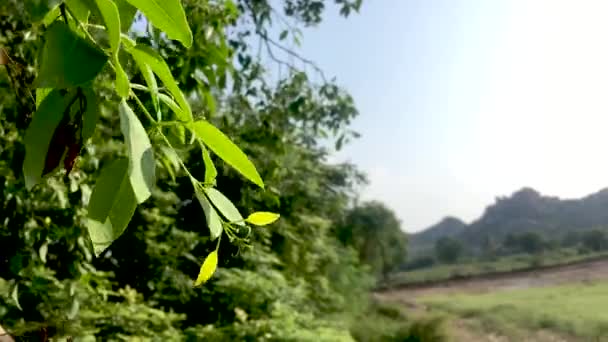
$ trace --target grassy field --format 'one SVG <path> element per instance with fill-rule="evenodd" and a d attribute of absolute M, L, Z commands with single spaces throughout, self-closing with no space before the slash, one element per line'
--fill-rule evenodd
<path fill-rule="evenodd" d="M 523 331 L 532 332 L 542 330 L 558 332 L 570 336 L 577 337 L 585 341 L 608 341 L 608 282 L 598 282 L 599 283 L 523 289 L 503 291 L 474 295 L 438 295 L 420 298 L 416 301 L 425 304 L 434 311 L 444 312 L 465 319 L 479 322 L 484 330 L 497 331 L 506 336 L 521 335 Z"/>
<path fill-rule="evenodd" d="M 507 272 L 537 267 L 565 264 L 604 256 L 608 256 L 608 252 L 580 254 L 574 249 L 562 249 L 557 251 L 547 252 L 541 255 L 520 254 L 503 257 L 495 261 L 474 261 L 448 265 L 444 264 L 418 270 L 406 272 L 402 272 L 394 275 L 390 282 L 390 286 L 397 286 L 403 284 L 408 284 L 444 280 L 457 277 L 477 275 L 489 273 Z"/>

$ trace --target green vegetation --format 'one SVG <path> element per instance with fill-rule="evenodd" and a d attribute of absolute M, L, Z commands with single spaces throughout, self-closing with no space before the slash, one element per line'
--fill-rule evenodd
<path fill-rule="evenodd" d="M 395 304 L 374 301 L 362 315 L 356 317 L 352 323 L 351 330 L 354 337 L 357 341 L 370 342 L 387 342 L 391 341 L 408 342 L 442 342 L 448 339 L 444 320 L 438 316 L 426 317 L 414 319 L 408 319 L 402 306 Z"/>
<path fill-rule="evenodd" d="M 506 272 L 569 263 L 608 254 L 608 216 L 605 209 L 608 205 L 608 190 L 603 190 L 597 193 L 578 200 L 562 200 L 557 198 L 542 196 L 533 189 L 525 188 L 506 198 L 497 198 L 496 203 L 488 207 L 481 217 L 468 225 L 458 219 L 449 217 L 444 219 L 439 223 L 419 233 L 409 235 L 409 244 L 410 260 L 399 267 L 402 272 L 392 275 L 390 284 L 402 284 L 433 281 L 491 273 Z"/>
<path fill-rule="evenodd" d="M 348 127 L 358 113 L 349 94 L 327 78 L 312 62 L 288 53 L 302 39 L 301 28 L 320 23 L 327 6 L 347 16 L 360 8 L 361 0 L 294 1 L 104 0 L 0 0 L 0 7 L 0 203 L 0 325 L 21 340 L 73 337 L 84 341 L 202 341 L 292 341 L 413 340 L 422 334 L 433 334 L 437 325 L 391 315 L 369 303 L 369 293 L 378 279 L 405 259 L 405 242 L 393 213 L 376 203 L 353 208 L 357 188 L 366 179 L 353 165 L 328 163 L 329 142 L 339 149 L 357 134 Z M 381 212 L 357 217 L 374 219 L 374 235 L 348 219 L 365 208 L 381 208 Z M 378 329 L 367 335 L 359 330 L 361 317 Z M 288 72 L 275 74 L 276 67 L 287 68 Z M 378 253 L 387 247 L 391 254 Z"/>
<path fill-rule="evenodd" d="M 435 246 L 435 253 L 439 261 L 443 263 L 451 264 L 456 263 L 461 256 L 462 256 L 463 250 L 462 244 L 457 240 L 447 237 L 442 237 L 436 241 Z"/>
<path fill-rule="evenodd" d="M 374 274 L 385 281 L 389 275 L 406 261 L 406 236 L 400 228 L 400 224 L 394 213 L 380 202 L 369 202 L 351 209 L 345 216 L 343 224 L 337 230 L 338 239 L 347 246 L 351 246 L 359 252 L 359 258 L 362 263 L 369 266 Z"/>
<path fill-rule="evenodd" d="M 592 340 L 608 337 L 608 313 L 605 309 L 608 305 L 608 283 L 597 283 L 503 291 L 476 295 L 456 295 L 427 297 L 419 299 L 434 309 L 455 314 L 460 317 L 480 320 L 482 324 L 491 330 L 507 335 L 544 329 L 580 337 L 586 340 Z"/>
<path fill-rule="evenodd" d="M 454 278 L 486 274 L 489 273 L 497 273 L 514 271 L 540 267 L 566 264 L 601 257 L 608 256 L 608 252 L 604 251 L 600 252 L 580 254 L 577 249 L 569 248 L 546 252 L 542 255 L 518 254 L 502 257 L 492 261 L 465 261 L 455 264 L 441 264 L 430 267 L 421 268 L 416 270 L 396 273 L 391 278 L 390 284 L 396 286 L 403 284 L 410 284 L 445 280 Z"/>
<path fill-rule="evenodd" d="M 409 236 L 409 251 L 414 258 L 433 254 L 435 243 L 442 237 L 458 240 L 463 245 L 463 254 L 470 257 L 489 258 L 524 252 L 534 254 L 549 249 L 576 246 L 596 251 L 607 248 L 607 239 L 598 235 L 598 231 L 608 232 L 608 188 L 579 199 L 563 199 L 542 195 L 533 189 L 523 188 L 509 196 L 496 198 L 496 202 L 488 206 L 480 217 L 468 224 L 456 218 L 449 217 L 423 231 Z M 591 231 L 596 231 L 595 236 L 584 239 Z M 592 241 L 601 241 L 593 244 Z"/>

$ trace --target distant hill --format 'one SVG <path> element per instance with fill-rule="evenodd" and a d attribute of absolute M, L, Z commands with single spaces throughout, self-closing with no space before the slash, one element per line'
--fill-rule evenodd
<path fill-rule="evenodd" d="M 563 200 L 557 197 L 544 196 L 534 189 L 526 187 L 507 197 L 498 197 L 494 203 L 486 208 L 482 216 L 468 225 L 456 218 L 447 218 L 435 225 L 415 234 L 410 235 L 410 251 L 415 255 L 425 249 L 431 248 L 436 240 L 444 236 L 456 238 L 474 249 L 480 246 L 484 240 L 489 238 L 496 241 L 501 241 L 509 233 L 518 233 L 528 231 L 535 231 L 547 238 L 558 238 L 570 231 L 583 230 L 599 227 L 608 227 L 608 188 L 580 199 L 569 199 Z"/>
<path fill-rule="evenodd" d="M 438 223 L 418 233 L 409 235 L 408 246 L 408 252 L 414 255 L 417 254 L 432 247 L 437 239 L 444 237 L 455 237 L 462 233 L 467 226 L 466 223 L 459 219 L 454 217 L 446 217 Z"/>

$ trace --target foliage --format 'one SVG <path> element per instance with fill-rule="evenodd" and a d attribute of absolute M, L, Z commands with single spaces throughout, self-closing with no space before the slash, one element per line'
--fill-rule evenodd
<path fill-rule="evenodd" d="M 583 246 L 587 248 L 592 251 L 598 252 L 604 250 L 608 248 L 608 236 L 605 231 L 599 230 L 593 230 L 583 233 L 581 238 Z"/>
<path fill-rule="evenodd" d="M 409 320 L 400 306 L 379 301 L 373 301 L 369 306 L 363 315 L 352 324 L 351 331 L 354 338 L 358 341 L 364 342 L 371 341 L 395 341 L 416 342 L 420 341 L 429 342 L 441 342 L 448 341 L 443 320 L 438 317 L 426 317 L 413 321 Z"/>
<path fill-rule="evenodd" d="M 555 239 L 563 240 L 569 234 L 595 229 L 605 230 L 608 225 L 608 213 L 605 209 L 608 205 L 608 188 L 578 199 L 564 199 L 542 195 L 533 189 L 529 188 L 524 188 L 508 196 L 498 197 L 494 203 L 488 206 L 480 217 L 468 224 L 453 218 L 447 218 L 423 231 L 410 235 L 410 254 L 418 256 L 429 253 L 432 249 L 435 242 L 442 236 L 454 238 L 462 242 L 467 253 L 476 255 L 485 254 L 489 256 L 487 252 L 494 250 L 495 254 L 507 253 L 498 246 L 510 234 L 520 234 L 528 232 L 538 233 L 544 242 L 545 247 L 554 244 Z M 573 234 L 566 241 L 576 240 Z M 566 242 L 565 247 L 573 246 Z M 534 251 L 539 249 L 533 246 Z M 515 250 L 510 253 L 520 252 Z"/>
<path fill-rule="evenodd" d="M 532 232 L 525 232 L 518 234 L 509 234 L 507 235 L 503 244 L 505 248 L 518 252 L 524 252 L 530 254 L 537 254 L 541 252 L 545 249 L 546 244 L 542 237 L 538 233 Z"/>
<path fill-rule="evenodd" d="M 440 264 L 430 267 L 395 273 L 388 285 L 392 286 L 449 280 L 449 279 L 481 275 L 491 273 L 504 273 L 531 269 L 548 266 L 565 265 L 599 258 L 603 258 L 607 255 L 606 251 L 591 253 L 587 252 L 583 253 L 579 253 L 576 248 L 571 248 L 567 249 L 558 249 L 544 252 L 542 257 L 525 253 L 502 256 L 494 260 L 476 259 L 465 259 L 454 264 Z"/>
<path fill-rule="evenodd" d="M 359 257 L 362 263 L 369 265 L 375 273 L 381 275 L 386 279 L 389 274 L 400 267 L 405 262 L 406 254 L 406 235 L 401 231 L 400 223 L 393 212 L 381 203 L 377 202 L 368 202 L 351 209 L 346 215 L 344 222 L 337 232 L 338 239 L 347 246 L 353 247 L 359 251 Z"/>
<path fill-rule="evenodd" d="M 118 158 L 103 168 L 88 204 L 89 218 L 86 223 L 95 255 L 99 255 L 124 232 L 137 207 L 150 197 L 156 182 L 156 164 L 153 146 L 176 159 L 189 178 L 199 198 L 206 198 L 207 223 L 212 232 L 212 238 L 219 238 L 223 229 L 231 241 L 243 239 L 236 234 L 234 225 L 245 226 L 242 216 L 230 201 L 215 188 L 215 178 L 207 173 L 204 183 L 200 181 L 190 172 L 177 154 L 177 148 L 196 143 L 204 150 L 208 149 L 250 181 L 264 189 L 264 184 L 252 162 L 230 139 L 204 118 L 194 118 L 190 105 L 165 61 L 149 44 L 134 41 L 126 35 L 121 35 L 121 19 L 131 23 L 136 9 L 144 14 L 148 23 L 166 32 L 167 40 L 176 39 L 186 48 L 192 45 L 192 34 L 181 3 L 177 0 L 162 3 L 133 0 L 129 2 L 134 10 L 120 12 L 115 2 L 108 0 L 98 0 L 94 2 L 68 1 L 49 6 L 41 22 L 44 42 L 39 52 L 37 76 L 33 84 L 36 89 L 36 111 L 24 137 L 25 155 L 23 166 L 26 187 L 30 190 L 44 178 L 52 175 L 63 160 L 66 177 L 70 173 L 82 147 L 94 133 L 98 118 L 97 97 L 91 87 L 107 66 L 115 73 L 114 88 L 107 80 L 95 85 L 114 89 L 118 100 L 108 99 L 104 106 L 119 113 L 121 131 L 125 141 L 128 158 Z M 122 52 L 130 55 L 145 75 L 147 86 L 131 84 L 118 56 Z M 163 111 L 156 103 L 152 106 L 154 110 L 144 104 L 131 88 L 146 91 L 164 99 L 171 111 Z M 105 32 L 112 58 L 107 58 L 100 40 L 92 35 L 88 23 Z M 145 127 L 128 102 L 135 103 L 147 121 Z M 161 80 L 167 91 L 160 94 L 155 77 Z M 168 131 L 178 132 L 178 139 L 170 142 Z M 211 158 L 206 158 L 206 169 L 215 169 Z M 10 55 L 6 54 L 8 67 L 13 64 Z M 9 74 L 13 83 L 20 81 Z M 189 143 L 185 141 L 187 131 L 189 135 Z"/>
<path fill-rule="evenodd" d="M 455 263 L 462 256 L 463 250 L 462 244 L 458 240 L 451 238 L 443 237 L 436 241 L 435 246 L 435 251 L 437 259 L 441 262 L 446 263 Z"/>
<path fill-rule="evenodd" d="M 0 237 L 4 246 L 0 250 L 0 323 L 14 335 L 25 336 L 42 333 L 48 336 L 108 340 L 352 340 L 348 324 L 364 310 L 373 280 L 368 267 L 360 264 L 357 246 L 343 244 L 335 235 L 363 177 L 351 164 L 328 164 L 324 140 L 333 139 L 338 149 L 355 135 L 347 126 L 357 114 L 352 98 L 336 85 L 292 68 L 286 76 L 275 79 L 248 43 L 252 35 L 279 51 L 267 29 L 273 16 L 289 17 L 302 26 L 319 23 L 325 2 L 316 0 L 273 3 L 263 1 L 205 2 L 194 0 L 161 2 L 169 11 L 158 11 L 158 1 L 115 0 L 11 1 L 0 3 L 0 32 L 0 43 L 12 61 L 0 75 L 1 92 L 0 147 Z M 42 119 L 49 119 L 64 131 L 40 130 L 46 134 L 25 133 L 34 127 L 42 127 Z M 344 16 L 360 7 L 360 1 L 336 1 Z M 30 97 L 28 85 L 67 87 L 66 91 L 40 88 Z M 62 59 L 56 46 L 76 47 L 74 54 Z M 26 168 L 29 181 L 23 177 L 22 162 L 28 154 L 35 162 Z M 57 139 L 65 131 L 73 133 L 75 142 Z M 298 29 L 288 29 L 293 38 L 299 37 Z M 226 237 L 236 243 L 219 245 Z M 198 273 L 201 286 L 192 287 Z M 83 119 L 79 126 L 73 123 L 79 115 Z"/>
<path fill-rule="evenodd" d="M 405 271 L 410 271 L 418 269 L 428 268 L 434 266 L 436 262 L 435 258 L 431 256 L 422 256 L 420 257 L 416 257 L 409 261 L 404 265 L 402 269 Z"/>
<path fill-rule="evenodd" d="M 424 303 L 434 308 L 455 313 L 460 316 L 467 317 L 475 316 L 494 328 L 499 331 L 506 329 L 513 324 L 529 332 L 520 338 L 529 337 L 531 331 L 546 329 L 573 335 L 586 340 L 594 340 L 600 337 L 605 337 L 608 318 L 605 314 L 605 310 L 608 287 L 607 283 L 597 283 L 593 284 L 583 284 L 502 291 L 492 293 L 472 295 L 457 295 L 426 297 Z"/>

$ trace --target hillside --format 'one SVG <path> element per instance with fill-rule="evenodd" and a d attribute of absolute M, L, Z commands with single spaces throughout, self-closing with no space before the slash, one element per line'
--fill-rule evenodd
<path fill-rule="evenodd" d="M 460 220 L 453 218 L 444 219 L 440 222 L 418 233 L 410 235 L 410 250 L 415 254 L 423 249 L 431 247 L 436 240 L 442 237 L 453 237 L 465 243 L 474 249 L 480 246 L 483 240 L 489 238 L 496 241 L 502 240 L 509 233 L 516 233 L 528 231 L 534 231 L 548 238 L 559 238 L 568 232 L 608 226 L 608 189 L 604 189 L 598 192 L 579 199 L 562 199 L 555 197 L 541 195 L 538 191 L 526 187 L 507 197 L 498 197 L 494 203 L 486 208 L 482 216 L 468 225 L 462 226 Z"/>
<path fill-rule="evenodd" d="M 459 219 L 454 217 L 446 217 L 438 223 L 418 233 L 410 235 L 408 240 L 409 246 L 409 252 L 413 254 L 420 252 L 432 247 L 436 240 L 442 237 L 455 237 L 462 233 L 467 226 L 466 223 Z"/>

